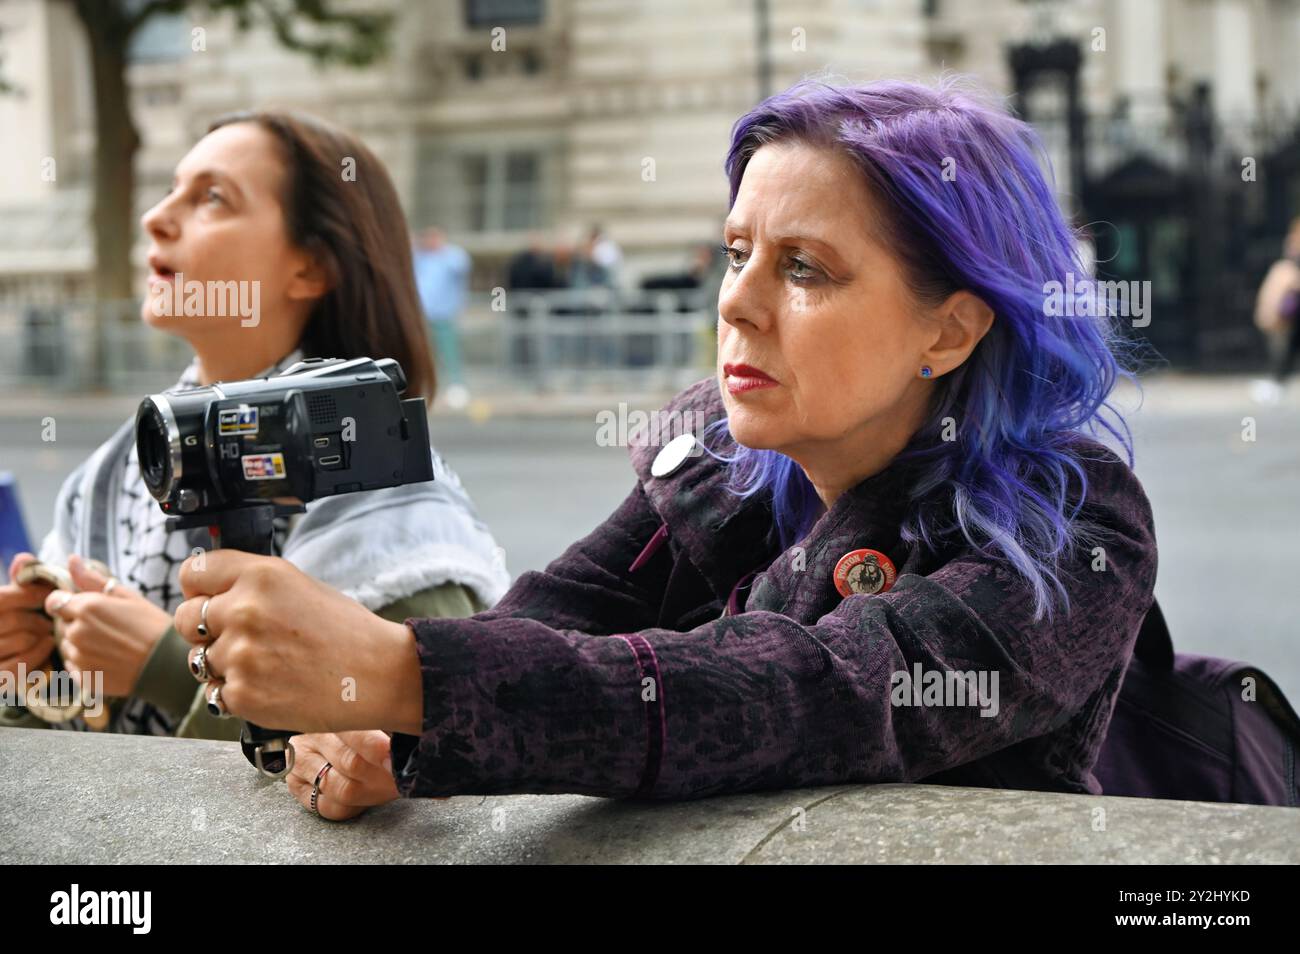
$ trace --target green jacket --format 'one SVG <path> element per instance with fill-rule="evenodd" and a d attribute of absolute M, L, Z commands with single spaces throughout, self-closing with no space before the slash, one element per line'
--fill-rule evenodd
<path fill-rule="evenodd" d="M 134 694 L 176 718 L 181 718 L 174 735 L 184 738 L 239 740 L 240 720 L 214 718 L 207 710 L 203 686 L 196 683 L 188 668 L 188 655 L 191 647 L 172 625 L 156 644 L 142 670 Z M 448 618 L 466 618 L 486 609 L 469 587 L 452 581 L 427 589 L 382 608 L 376 614 L 392 622 L 402 622 L 411 617 Z M 48 728 L 49 724 L 21 707 L 0 706 L 0 727 Z"/>

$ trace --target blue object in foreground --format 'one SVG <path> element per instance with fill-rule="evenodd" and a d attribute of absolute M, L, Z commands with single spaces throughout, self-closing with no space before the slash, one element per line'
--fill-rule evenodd
<path fill-rule="evenodd" d="M 18 495 L 16 478 L 9 472 L 0 472 L 0 576 L 6 576 L 8 567 L 14 556 L 18 553 L 32 550 L 23 518 Z"/>

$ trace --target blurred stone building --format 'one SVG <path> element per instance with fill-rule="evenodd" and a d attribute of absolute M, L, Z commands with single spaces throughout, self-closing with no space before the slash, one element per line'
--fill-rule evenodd
<path fill-rule="evenodd" d="M 1194 174 L 1257 156 L 1260 185 L 1197 215 L 1229 214 L 1241 202 L 1252 215 L 1230 250 L 1240 255 L 1244 290 L 1288 215 L 1300 213 L 1300 142 L 1293 142 L 1300 108 L 1300 1 L 1283 0 L 715 0 L 351 0 L 351 7 L 390 9 L 397 17 L 390 58 L 367 69 L 322 68 L 280 47 L 267 28 L 240 33 L 231 19 L 198 15 L 155 18 L 137 39 L 129 72 L 134 112 L 144 143 L 138 157 L 137 205 L 141 211 L 166 189 L 174 164 L 215 115 L 237 108 L 272 105 L 306 110 L 351 128 L 377 151 L 396 179 L 413 226 L 440 225 L 473 255 L 478 290 L 501 283 L 504 263 L 536 234 L 575 240 L 599 222 L 626 253 L 623 282 L 684 267 L 693 245 L 717 241 L 727 199 L 722 164 L 731 123 L 762 95 L 823 70 L 856 80 L 884 77 L 931 78 L 943 69 L 969 74 L 1004 95 L 1038 127 L 1055 161 L 1063 206 L 1080 221 L 1106 219 L 1096 243 L 1116 268 L 1164 283 L 1168 299 L 1191 294 L 1187 279 L 1216 258 L 1193 240 L 1214 218 L 1189 218 L 1188 200 L 1206 187 Z M 93 131 L 89 62 L 81 28 L 64 0 L 0 0 L 0 74 L 20 90 L 0 100 L 0 300 L 88 295 L 90 270 L 89 189 Z M 195 29 L 202 30 L 204 50 L 192 50 Z M 142 242 L 134 250 L 143 278 Z"/>

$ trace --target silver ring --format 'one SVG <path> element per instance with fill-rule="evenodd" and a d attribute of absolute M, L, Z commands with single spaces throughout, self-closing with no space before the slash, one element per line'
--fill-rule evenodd
<path fill-rule="evenodd" d="M 199 646 L 191 656 L 189 662 L 189 669 L 197 681 L 205 683 L 211 679 L 212 675 L 208 667 L 206 656 L 208 646 Z"/>
<path fill-rule="evenodd" d="M 207 707 L 209 714 L 217 718 L 226 718 L 229 714 L 221 697 L 221 686 L 217 685 L 211 687 L 207 694 Z"/>
<path fill-rule="evenodd" d="M 120 581 L 115 577 L 110 577 L 102 589 L 102 593 L 106 595 L 110 594 Z"/>
<path fill-rule="evenodd" d="M 319 816 L 319 811 L 317 806 L 318 800 L 325 775 L 332 769 L 332 764 L 326 760 L 324 765 L 318 772 L 314 780 L 310 802 L 310 809 L 313 814 Z"/>
<path fill-rule="evenodd" d="M 209 635 L 209 630 L 207 622 L 207 613 L 211 598 L 206 598 L 201 605 L 200 614 L 200 621 L 197 628 L 198 635 L 202 638 L 206 639 Z"/>

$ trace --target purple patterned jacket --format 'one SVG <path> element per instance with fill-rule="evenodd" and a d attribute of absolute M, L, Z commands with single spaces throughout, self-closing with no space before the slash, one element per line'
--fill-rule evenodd
<path fill-rule="evenodd" d="M 667 799 L 830 784 L 914 781 L 1099 794 L 1093 770 L 1142 619 L 1153 600 L 1158 557 L 1150 505 L 1134 472 L 1102 443 L 1082 437 L 1090 489 L 1084 513 L 1105 531 L 1105 569 L 1096 571 L 1093 552 L 1081 549 L 1077 567 L 1061 566 L 1072 611 L 1034 624 L 1030 589 L 1015 572 L 967 547 L 931 554 L 898 539 L 908 471 L 897 461 L 841 496 L 800 544 L 783 554 L 769 540 L 771 504 L 741 500 L 725 490 L 726 466 L 701 453 L 665 479 L 649 474 L 658 447 L 632 447 L 637 484 L 612 516 L 540 572 L 525 572 L 496 606 L 469 619 L 411 619 L 423 672 L 423 734 L 393 737 L 393 765 L 399 793 L 411 797 L 465 794 L 564 793 Z M 831 577 L 841 555 L 864 546 L 885 552 L 899 570 L 895 584 L 883 593 L 840 596 Z M 996 674 L 996 708 L 949 696 L 944 706 L 920 692 L 941 671 Z M 726 416 L 717 381 L 711 376 L 680 393 L 664 411 L 704 411 L 708 422 Z"/>

